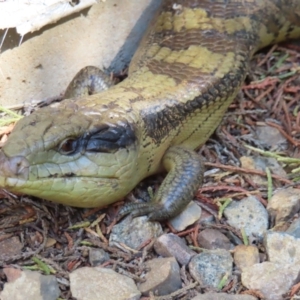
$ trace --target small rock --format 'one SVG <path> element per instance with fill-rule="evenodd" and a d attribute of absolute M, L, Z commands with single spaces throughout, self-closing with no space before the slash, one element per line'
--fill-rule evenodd
<path fill-rule="evenodd" d="M 280 222 L 284 222 L 288 220 L 294 216 L 300 209 L 300 189 L 295 189 L 291 187 L 289 188 L 276 191 L 269 201 L 267 207 L 269 213 L 272 220 L 275 221 L 275 224 L 279 224 Z"/>
<path fill-rule="evenodd" d="M 247 269 L 255 264 L 260 262 L 259 252 L 257 247 L 253 246 L 239 245 L 235 247 L 234 252 L 234 262 L 237 267 L 241 270 Z"/>
<path fill-rule="evenodd" d="M 264 233 L 268 227 L 268 214 L 264 206 L 254 196 L 250 196 L 239 201 L 233 201 L 225 208 L 224 213 L 228 223 L 232 226 L 238 229 L 244 229 L 248 236 L 253 235 L 262 238 Z"/>
<path fill-rule="evenodd" d="M 244 156 L 243 155 L 240 159 L 241 166 L 246 169 L 250 169 L 251 170 L 255 169 L 255 163 L 252 157 Z"/>
<path fill-rule="evenodd" d="M 129 299 L 132 300 L 136 300 L 140 299 L 141 294 L 138 290 L 133 280 L 127 276 L 121 275 L 110 269 L 98 267 L 90 268 L 92 267 L 84 267 L 73 271 L 70 275 L 70 287 L 73 298 L 74 296 L 78 300 L 125 300 Z"/>
<path fill-rule="evenodd" d="M 217 230 L 208 228 L 201 231 L 198 235 L 197 240 L 199 244 L 200 247 L 211 250 L 216 249 L 222 249 L 229 250 L 234 248 L 230 241 L 224 234 Z"/>
<path fill-rule="evenodd" d="M 7 280 L 7 282 L 11 282 L 14 281 L 19 278 L 22 274 L 22 270 L 13 268 L 4 268 L 3 271 L 6 276 Z"/>
<path fill-rule="evenodd" d="M 208 212 L 204 209 L 202 209 L 201 216 L 198 222 L 198 223 L 203 224 L 208 224 L 213 223 L 215 218 L 214 217 L 211 213 Z"/>
<path fill-rule="evenodd" d="M 57 242 L 56 240 L 50 237 L 48 237 L 45 245 L 46 248 L 54 246 Z"/>
<path fill-rule="evenodd" d="M 208 250 L 197 255 L 192 258 L 189 264 L 189 269 L 191 274 L 194 279 L 200 282 L 201 286 L 208 287 L 217 288 L 224 275 L 230 276 L 232 273 L 232 268 L 233 260 L 229 252 L 223 249 L 219 249 L 217 250 Z"/>
<path fill-rule="evenodd" d="M 201 209 L 194 201 L 191 201 L 185 209 L 178 215 L 174 218 L 170 220 L 169 221 L 169 222 L 176 231 L 181 231 L 185 229 L 189 226 L 193 224 L 198 220 L 200 219 L 202 210 Z"/>
<path fill-rule="evenodd" d="M 90 248 L 89 253 L 89 261 L 90 263 L 93 267 L 101 264 L 110 259 L 109 254 L 102 249 L 96 248 Z"/>
<path fill-rule="evenodd" d="M 284 178 L 287 178 L 287 174 L 286 173 L 282 167 L 275 158 L 269 157 L 256 156 L 254 157 L 253 157 L 255 164 L 257 170 L 260 170 L 265 172 L 266 168 L 269 168 L 273 174 L 275 174 Z"/>
<path fill-rule="evenodd" d="M 281 264 L 296 264 L 300 267 L 300 239 L 295 238 L 287 233 L 281 232 L 274 232 L 270 231 L 265 234 L 264 243 L 268 257 L 270 262 Z"/>
<path fill-rule="evenodd" d="M 295 219 L 287 230 L 286 233 L 287 233 L 295 237 L 296 238 L 300 238 L 300 218 L 296 218 L 298 219 Z"/>
<path fill-rule="evenodd" d="M 228 231 L 227 231 L 226 235 L 229 239 L 234 245 L 239 245 L 243 243 L 243 241 L 236 235 L 230 230 Z M 249 243 L 252 244 L 252 240 L 255 241 L 257 240 L 253 237 L 252 238 L 254 239 L 249 239 Z"/>
<path fill-rule="evenodd" d="M 270 147 L 274 150 L 278 149 L 282 150 L 286 149 L 287 145 L 287 141 L 286 139 L 281 133 L 278 129 L 271 126 L 265 125 L 267 126 L 258 126 L 256 130 L 257 137 L 260 142 L 264 145 Z"/>
<path fill-rule="evenodd" d="M 148 240 L 155 238 L 159 236 L 163 233 L 160 223 L 156 222 L 148 221 L 146 216 L 133 218 L 129 216 L 114 226 L 111 233 L 109 241 L 109 245 L 113 246 L 117 244 L 122 243 L 126 244 L 129 248 L 137 249 Z"/>
<path fill-rule="evenodd" d="M 21 253 L 23 246 L 18 237 L 15 236 L 4 240 L 0 242 L 0 259 L 1 261 L 1 257 L 10 256 L 16 255 Z"/>
<path fill-rule="evenodd" d="M 284 300 L 283 294 L 287 293 L 292 286 L 297 283 L 298 278 L 299 280 L 300 270 L 299 265 L 287 265 L 277 264 L 270 262 L 265 262 L 253 265 L 247 269 L 243 270 L 242 275 L 242 284 L 249 289 L 257 290 L 264 295 L 266 300 Z"/>
<path fill-rule="evenodd" d="M 164 234 L 157 239 L 154 244 L 154 248 L 157 254 L 158 254 L 164 257 L 175 257 L 179 264 L 184 265 L 188 264 L 192 256 L 196 255 L 196 252 L 195 252 L 188 247 L 183 239 L 172 233 L 168 234 Z"/>
<path fill-rule="evenodd" d="M 150 270 L 145 277 L 146 281 L 140 284 L 139 289 L 142 293 L 144 295 L 148 296 L 151 290 L 155 295 L 161 296 L 159 295 L 166 295 L 171 293 L 181 288 L 182 286 L 180 274 L 180 269 L 178 264 L 175 259 L 176 258 L 170 257 L 172 258 L 161 258 L 153 259 L 147 262 L 146 261 L 146 266 L 150 268 Z"/>
<path fill-rule="evenodd" d="M 253 296 L 249 295 L 239 295 L 241 294 L 235 295 L 224 293 L 216 293 L 208 292 L 210 293 L 200 294 L 190 300 L 257 300 L 257 298 Z"/>
<path fill-rule="evenodd" d="M 242 167 L 248 169 L 257 170 L 265 172 L 266 168 L 270 169 L 272 174 L 275 174 L 282 177 L 286 178 L 287 174 L 286 173 L 282 167 L 275 158 L 264 157 L 258 156 L 254 156 L 256 157 L 241 157 L 240 159 Z M 267 178 L 262 176 L 252 174 L 251 178 L 253 182 L 259 185 L 267 185 Z"/>
<path fill-rule="evenodd" d="M 12 276 L 12 273 L 10 269 L 9 274 L 11 275 L 7 278 L 13 278 L 13 280 L 5 284 L 3 290 L 0 294 L 0 300 L 12 300 L 10 299 L 18 300 L 26 300 L 30 299 L 39 300 L 55 300 L 60 296 L 60 292 L 55 276 L 49 275 L 45 276 L 37 272 L 27 271 L 21 271 L 18 276 Z"/>

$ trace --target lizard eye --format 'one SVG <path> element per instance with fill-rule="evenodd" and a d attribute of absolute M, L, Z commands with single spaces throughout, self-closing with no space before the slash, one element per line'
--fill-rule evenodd
<path fill-rule="evenodd" d="M 72 138 L 68 138 L 61 142 L 61 143 L 58 148 L 58 151 L 62 154 L 66 155 L 74 153 L 77 149 L 77 139 Z"/>

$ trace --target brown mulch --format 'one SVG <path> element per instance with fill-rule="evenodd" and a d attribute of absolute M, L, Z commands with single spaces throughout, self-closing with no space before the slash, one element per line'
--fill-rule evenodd
<path fill-rule="evenodd" d="M 254 56 L 248 76 L 240 94 L 231 106 L 223 122 L 216 133 L 200 151 L 207 161 L 206 166 L 207 170 L 217 169 L 218 176 L 206 176 L 204 186 L 197 192 L 197 198 L 202 207 L 215 216 L 217 220 L 215 227 L 232 233 L 241 238 L 241 233 L 230 227 L 223 218 L 218 219 L 218 199 L 229 198 L 240 199 L 253 192 L 265 206 L 267 202 L 267 188 L 254 183 L 250 176 L 254 174 L 266 177 L 266 172 L 245 169 L 240 166 L 240 157 L 251 153 L 245 144 L 264 150 L 270 150 L 259 144 L 254 135 L 257 124 L 265 124 L 277 128 L 288 141 L 288 147 L 280 153 L 288 157 L 300 158 L 300 46 L 294 43 L 288 43 L 274 46 Z M 26 196 L 18 197 L 0 189 L 0 243 L 13 237 L 18 237 L 23 251 L 16 253 L 0 253 L 0 292 L 7 280 L 3 272 L 4 267 L 37 270 L 45 274 L 50 273 L 60 279 L 61 299 L 72 299 L 68 284 L 68 274 L 75 269 L 89 265 L 88 252 L 89 247 L 101 247 L 110 254 L 110 260 L 104 265 L 123 273 L 130 273 L 137 281 L 143 270 L 140 266 L 142 261 L 155 257 L 152 247 L 153 243 L 147 244 L 136 253 L 129 253 L 107 245 L 112 226 L 116 223 L 116 215 L 123 202 L 112 205 L 104 209 L 76 209 Z M 294 186 L 300 188 L 299 180 L 300 174 L 289 174 L 288 178 L 273 176 L 274 187 Z M 197 234 L 205 226 L 196 224 L 178 235 L 186 239 L 189 244 L 197 247 Z M 247 291 L 233 277 L 223 290 L 232 293 L 237 291 L 249 294 L 257 295 L 256 291 Z M 191 289 L 185 289 L 181 295 L 176 295 L 175 299 L 190 299 L 196 288 L 192 285 Z M 4 142 L 12 127 L 0 129 L 0 141 Z M 182 277 L 187 286 L 194 284 L 190 275 L 185 273 Z M 146 182 L 157 185 L 158 176 Z M 293 295 L 300 292 L 298 284 L 292 290 Z M 47 265 L 49 269 L 44 269 L 39 261 Z M 164 224 L 166 230 L 173 230 Z"/>

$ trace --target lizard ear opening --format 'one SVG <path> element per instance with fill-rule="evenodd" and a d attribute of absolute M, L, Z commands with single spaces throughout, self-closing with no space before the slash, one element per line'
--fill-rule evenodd
<path fill-rule="evenodd" d="M 85 151 L 90 152 L 115 153 L 119 148 L 125 148 L 133 143 L 136 139 L 135 134 L 132 128 L 128 124 L 124 124 L 120 125 L 119 124 L 115 126 L 106 126 L 94 131 L 95 132 L 90 132 L 87 136 L 87 140 L 85 146 Z"/>
<path fill-rule="evenodd" d="M 108 153 L 112 153 L 116 152 L 119 148 L 125 148 L 135 142 L 136 138 L 135 134 L 132 128 L 126 122 L 121 124 L 113 125 L 104 125 L 100 127 L 95 128 L 79 137 L 78 138 L 72 137 L 65 138 L 58 146 L 58 151 L 63 155 L 72 155 L 81 152 L 81 153 L 88 152 Z"/>

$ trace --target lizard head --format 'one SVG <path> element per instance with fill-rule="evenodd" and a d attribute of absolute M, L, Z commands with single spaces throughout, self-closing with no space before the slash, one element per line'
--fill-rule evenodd
<path fill-rule="evenodd" d="M 79 106 L 71 100 L 65 100 L 56 107 L 45 107 L 19 121 L 0 152 L 0 186 L 12 192 L 31 195 L 56 202 L 79 207 L 88 207 L 103 206 L 118 200 L 127 194 L 138 182 L 136 167 L 139 143 L 134 124 L 130 120 L 130 115 L 118 111 L 103 109 L 96 113 L 90 107 Z"/>

